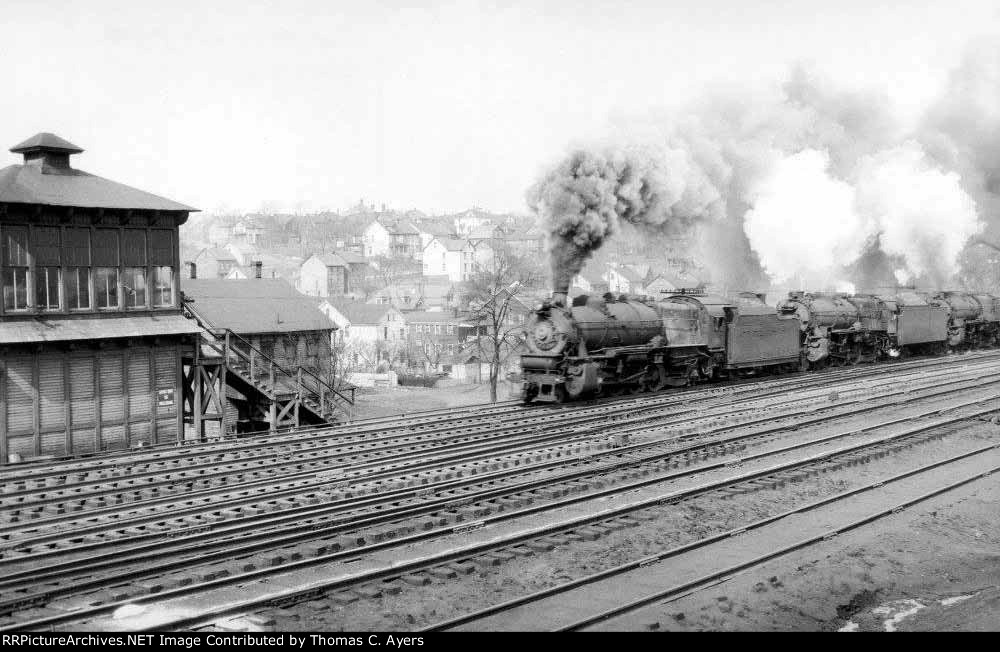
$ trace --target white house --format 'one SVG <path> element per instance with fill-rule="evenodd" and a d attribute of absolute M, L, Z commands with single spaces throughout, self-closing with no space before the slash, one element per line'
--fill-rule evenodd
<path fill-rule="evenodd" d="M 388 256 L 390 252 L 391 240 L 389 229 L 378 220 L 375 220 L 365 228 L 362 235 L 364 248 L 364 255 L 371 257 L 374 256 Z"/>
<path fill-rule="evenodd" d="M 463 253 L 469 246 L 469 241 L 440 237 L 433 237 L 424 250 L 423 259 L 423 276 L 446 276 L 453 282 L 459 282 L 463 280 Z"/>
<path fill-rule="evenodd" d="M 469 210 L 454 216 L 453 220 L 455 228 L 455 233 L 463 237 L 467 237 L 475 230 L 493 223 L 490 216 L 480 209 L 474 208 Z"/>
<path fill-rule="evenodd" d="M 381 218 L 375 220 L 365 228 L 362 238 L 364 245 L 364 256 L 410 257 L 408 258 L 419 259 L 422 253 L 420 231 L 407 220 L 400 219 L 394 220 L 386 218 Z"/>
<path fill-rule="evenodd" d="M 391 305 L 385 304 L 373 304 L 336 298 L 323 300 L 319 305 L 320 310 L 330 318 L 339 327 L 334 336 L 341 342 L 348 344 L 376 344 L 380 343 L 399 344 L 405 343 L 408 335 L 407 323 L 403 314 Z"/>
<path fill-rule="evenodd" d="M 614 293 L 637 294 L 643 294 L 645 291 L 643 282 L 643 278 L 637 271 L 626 265 L 610 266 L 605 276 L 608 282 L 609 291 Z"/>
<path fill-rule="evenodd" d="M 495 253 L 491 245 L 489 240 L 483 240 L 478 242 L 469 241 L 473 251 L 472 261 L 473 259 L 473 267 L 469 275 L 473 274 L 481 269 L 491 269 Z"/>
<path fill-rule="evenodd" d="M 451 238 L 453 229 L 447 222 L 439 219 L 430 218 L 426 218 L 412 223 L 419 232 L 421 250 L 426 250 L 427 245 L 435 238 Z"/>
<path fill-rule="evenodd" d="M 260 259 L 261 253 L 260 249 L 256 245 L 239 242 L 231 242 L 224 248 L 234 256 L 240 266 L 249 266 L 254 261 Z"/>

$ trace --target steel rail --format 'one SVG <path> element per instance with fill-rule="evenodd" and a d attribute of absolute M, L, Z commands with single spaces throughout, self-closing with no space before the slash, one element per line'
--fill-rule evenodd
<path fill-rule="evenodd" d="M 760 423 L 772 422 L 776 419 L 786 420 L 805 415 L 813 415 L 818 411 L 828 411 L 862 403 L 884 399 L 892 393 L 854 399 L 776 416 L 770 416 L 704 430 L 692 435 L 681 435 L 666 442 L 660 441 L 641 443 L 565 459 L 566 463 L 591 460 L 596 457 L 621 455 L 695 437 L 702 437 L 730 430 L 751 427 Z M 78 537 L 89 533 L 133 527 L 139 524 L 162 521 L 167 514 L 153 514 L 127 520 L 122 520 L 66 531 L 56 531 L 27 539 L 11 539 L 5 548 L 13 550 L 46 542 Z M 262 500 L 271 500 L 324 489 L 325 481 L 318 484 L 300 485 L 270 493 L 266 496 L 243 496 L 235 499 L 211 504 L 214 510 L 258 503 Z M 547 461 L 532 465 L 528 465 L 496 474 L 483 473 L 460 482 L 468 484 L 480 483 L 497 476 L 522 474 L 532 470 L 553 466 L 552 462 Z M 920 400 L 940 395 L 954 393 L 954 390 L 940 390 L 950 385 L 976 383 L 970 387 L 981 386 L 981 380 L 998 374 L 987 374 L 979 376 L 961 379 L 935 385 L 940 391 L 920 394 Z M 331 509 L 329 505 L 321 507 L 311 505 L 286 511 L 279 519 L 306 517 Z M 415 490 L 409 489 L 361 499 L 365 501 L 389 501 L 404 498 L 417 492 L 426 494 L 428 486 Z M 257 516 L 229 519 L 230 524 L 258 525 L 268 519 Z M 202 505 L 171 513 L 170 517 L 204 512 L 206 506 Z M 398 469 L 392 469 L 384 473 L 365 476 L 362 480 L 369 481 L 383 477 L 400 477 L 394 475 Z M 794 426 L 799 427 L 826 420 L 829 416 L 815 417 L 797 421 Z M 635 424 L 635 420 L 609 429 L 601 428 L 604 435 L 612 434 L 617 430 L 630 428 Z M 124 537 L 129 541 L 164 537 L 163 533 L 149 533 L 133 537 Z M 75 547 L 77 551 L 107 546 L 107 541 Z M 0 567 L 8 563 L 21 563 L 25 561 L 24 556 L 9 560 L 0 559 Z M 155 501 L 169 505 L 176 501 L 171 496 Z M 669 427 L 669 422 L 646 428 L 647 430 Z M 65 551 L 53 550 L 41 556 L 59 555 Z M 882 406 L 874 406 L 856 411 L 851 414 L 877 409 Z M 45 525 L 46 521 L 30 521 L 29 526 Z M 344 507 L 332 506 L 340 511 L 354 506 L 350 502 Z M 750 438 L 766 435 L 769 431 L 751 434 Z M 81 515 L 73 515 L 69 522 L 82 520 Z M 908 388 L 895 394 L 924 390 Z M 789 426 L 781 426 L 770 431 L 777 432 L 785 430 Z M 153 503 L 147 501 L 141 504 L 146 507 Z M 233 491 L 232 487 L 226 487 L 224 491 Z M 704 418 L 716 418 L 715 414 Z M 94 516 L 92 511 L 86 518 Z M 198 529 L 207 527 L 199 524 Z M 917 400 L 912 397 L 907 402 Z M 212 531 L 222 531 L 219 527 Z"/>
<path fill-rule="evenodd" d="M 248 526 L 273 526 L 320 516 L 327 512 L 344 511 L 342 506 L 312 506 L 298 510 L 294 514 L 258 520 L 254 523 L 235 523 L 207 532 L 200 532 L 181 539 L 172 538 L 79 560 L 72 560 L 26 571 L 8 572 L 0 582 L 0 587 L 7 590 L 26 583 L 35 584 L 128 564 L 146 562 L 149 554 L 197 555 L 200 562 L 206 563 L 261 551 L 261 545 L 265 550 L 311 540 L 324 536 L 335 536 L 363 527 L 386 524 L 398 519 L 429 514 L 575 480 L 651 463 L 703 449 L 729 445 L 787 430 L 790 426 L 777 426 L 767 430 L 655 453 L 643 458 L 633 458 L 494 488 L 473 495 L 424 502 L 414 506 L 404 506 L 380 512 L 376 518 L 350 517 L 339 522 L 297 527 L 293 533 L 284 533 L 275 539 L 269 531 L 248 531 Z M 464 485 L 490 483 L 506 475 L 511 476 L 530 469 L 518 469 L 447 483 L 437 490 L 442 491 Z M 55 550 L 10 559 L 0 566 L 29 564 L 42 558 L 59 555 Z M 853 431 L 851 435 L 940 412 L 935 410 L 913 417 L 909 417 Z M 362 503 L 399 503 L 401 495 L 389 497 L 380 496 L 358 501 Z M 705 471 L 705 466 L 667 475 L 667 480 Z M 406 492 L 413 498 L 426 493 L 427 487 Z M 214 554 L 205 554 L 214 547 L 223 547 L 224 551 Z M 932 395 L 951 394 L 956 390 L 941 390 Z M 609 454 L 629 454 L 625 449 L 616 449 Z M 676 440 L 652 443 L 658 446 L 673 444 Z M 926 395 L 910 398 L 909 402 L 927 399 Z M 161 573 L 174 569 L 162 568 L 147 571 Z M 541 469 L 551 467 L 552 463 L 534 465 Z M 106 580 L 115 582 L 130 578 L 124 573 L 119 580 Z M 243 533 L 242 541 L 232 535 Z M 252 545 L 254 540 L 262 540 L 263 544 Z M 645 449 L 652 444 L 640 444 Z M 740 460 L 755 459 L 755 455 Z"/>
<path fill-rule="evenodd" d="M 652 506 L 670 503 L 738 483 L 761 478 L 916 435 L 982 415 L 996 412 L 998 407 L 983 410 L 922 425 L 890 435 L 697 486 L 664 494 L 619 507 L 526 531 L 498 540 L 472 545 L 385 568 L 283 591 L 276 595 L 244 601 L 235 606 L 209 610 L 212 616 L 218 616 L 282 600 L 393 577 L 504 547 L 607 520 Z M 10 631 L 50 626 L 84 619 L 111 612 L 126 604 L 141 604 L 200 592 L 274 574 L 274 568 L 255 570 L 134 599 L 122 601 L 12 625 L 0 631 Z M 286 571 L 360 555 L 439 536 L 446 531 L 463 531 L 467 526 L 415 534 L 350 550 L 285 564 L 280 569 Z M 482 519 L 479 525 L 530 515 L 602 496 L 611 495 L 670 479 L 666 476 L 653 480 L 646 480 L 615 488 L 599 490 L 584 497 L 573 497 L 540 506 L 536 505 Z M 852 431 L 745 457 L 732 461 L 689 469 L 684 475 L 692 475 L 709 470 L 727 467 L 754 459 L 770 456 L 856 434 L 857 430 Z M 931 414 L 958 409 L 990 399 L 985 399 L 901 419 L 895 419 L 880 425 L 885 426 Z M 190 624 L 196 619 L 187 618 L 167 624 L 178 628 Z"/>
<path fill-rule="evenodd" d="M 793 515 L 804 513 L 940 467 L 1000 448 L 1000 444 L 991 444 L 897 474 L 892 476 L 769 516 L 749 524 L 691 542 L 608 569 L 484 608 L 432 624 L 418 631 L 424 632 L 439 631 L 470 623 L 586 585 L 621 575 L 634 570 L 658 563 L 687 552 L 699 549 L 766 526 Z M 678 592 L 687 589 L 679 588 Z"/>
<path fill-rule="evenodd" d="M 752 382 L 742 379 L 722 387 L 701 385 L 658 393 L 659 396 L 679 396 L 692 393 L 712 393 L 744 390 L 753 392 L 758 387 L 815 380 L 831 380 L 835 378 L 861 377 L 895 371 L 901 368 L 923 368 L 954 363 L 954 358 L 928 357 L 915 360 L 892 362 L 887 365 L 839 368 L 816 372 L 796 373 L 791 376 L 762 378 L 755 376 Z M 188 456 L 193 451 L 210 454 L 223 447 L 230 451 L 235 441 L 230 438 L 209 442 L 191 442 L 160 444 L 145 448 L 144 450 L 163 448 L 172 454 L 168 457 L 147 452 L 140 453 L 136 450 L 100 453 L 90 459 L 81 457 L 66 458 L 63 464 L 86 464 L 85 469 L 91 470 L 105 466 L 114 467 L 129 463 L 136 464 L 144 462 L 155 463 Z M 21 464 L 8 470 L 10 480 L 20 481 L 70 474 L 75 471 L 64 466 L 53 472 L 53 459 L 42 462 Z M 500 404 L 483 404 L 425 411 L 433 418 L 440 415 L 451 416 L 457 411 L 475 413 L 496 408 Z M 258 449 L 261 443 L 290 444 L 309 439 L 278 436 L 269 438 L 256 438 L 237 448 Z M 328 433 L 329 437 L 359 433 L 341 432 L 349 426 L 316 426 L 299 429 L 295 432 L 306 432 L 310 436 L 320 432 Z M 647 394 L 640 397 L 608 397 L 585 402 L 586 406 L 610 403 L 622 404 L 656 396 Z M 413 422 L 408 416 L 375 418 L 371 422 L 398 423 L 410 428 Z M 987 350 L 963 353 L 964 360 L 974 360 L 996 356 L 996 352 Z M 45 473 L 39 477 L 24 473 L 44 468 Z M 360 435 L 373 431 L 369 429 L 359 431 Z M 501 406 L 505 412 L 512 406 Z M 31 464 L 35 469 L 24 469 Z M 577 403 L 566 407 L 572 407 L 581 405 Z M 467 418 L 459 415 L 456 420 Z M 137 453 L 148 457 L 136 457 Z"/>

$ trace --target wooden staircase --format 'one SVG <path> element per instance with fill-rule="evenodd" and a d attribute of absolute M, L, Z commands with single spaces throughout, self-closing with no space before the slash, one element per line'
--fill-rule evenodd
<path fill-rule="evenodd" d="M 271 432 L 281 428 L 338 423 L 350 420 L 355 388 L 338 389 L 311 370 L 301 366 L 289 370 L 255 347 L 247 340 L 229 329 L 212 329 L 188 311 L 188 316 L 198 322 L 204 331 L 192 358 L 184 361 L 188 368 L 185 386 L 185 413 L 200 435 L 204 433 L 203 420 L 219 420 L 223 431 L 228 427 L 227 410 L 231 410 L 223 388 L 230 387 L 245 397 L 251 407 L 250 422 L 266 422 Z"/>

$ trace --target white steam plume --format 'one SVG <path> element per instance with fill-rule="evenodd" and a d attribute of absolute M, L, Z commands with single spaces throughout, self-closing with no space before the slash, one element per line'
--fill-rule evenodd
<path fill-rule="evenodd" d="M 880 235 L 881 248 L 888 254 L 899 256 L 904 263 L 908 278 L 926 277 L 937 287 L 943 287 L 958 270 L 958 256 L 970 238 L 981 230 L 975 203 L 962 188 L 958 173 L 942 171 L 929 162 L 918 144 L 908 141 L 900 146 L 862 159 L 858 167 L 857 206 Z"/>
<path fill-rule="evenodd" d="M 752 200 L 753 207 L 746 215 L 744 227 L 751 244 L 758 254 L 765 269 L 774 281 L 785 282 L 795 277 L 818 289 L 834 281 L 843 286 L 847 282 L 839 277 L 843 266 L 859 257 L 870 234 L 870 227 L 854 209 L 854 190 L 849 184 L 831 177 L 827 171 L 829 158 L 825 152 L 808 149 L 781 160 L 760 184 Z"/>

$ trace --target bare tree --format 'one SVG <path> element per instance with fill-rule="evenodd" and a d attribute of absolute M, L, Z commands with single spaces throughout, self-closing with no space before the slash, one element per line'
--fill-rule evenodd
<path fill-rule="evenodd" d="M 532 266 L 522 261 L 499 242 L 494 242 L 491 256 L 480 264 L 478 271 L 465 285 L 473 320 L 477 325 L 476 341 L 481 361 L 484 357 L 489 363 L 490 400 L 495 403 L 497 399 L 497 385 L 501 371 L 509 360 L 520 348 L 524 340 L 524 307 L 518 298 L 526 288 L 537 281 Z"/>

